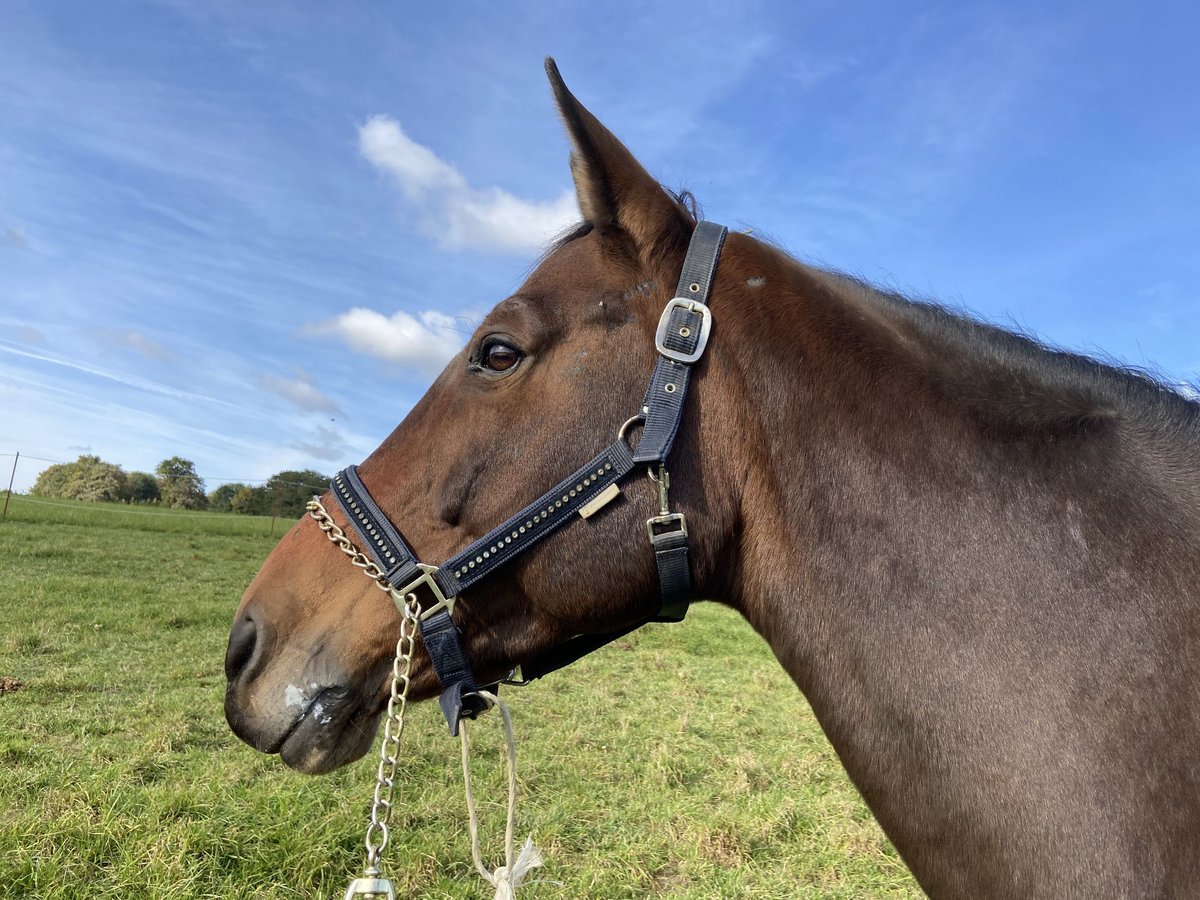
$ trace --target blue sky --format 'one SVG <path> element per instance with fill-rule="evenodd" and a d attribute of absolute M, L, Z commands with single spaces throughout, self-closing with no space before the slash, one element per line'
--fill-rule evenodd
<path fill-rule="evenodd" d="M 0 451 L 60 460 L 88 452 L 143 471 L 175 453 L 193 459 L 209 486 L 305 466 L 329 472 L 365 457 L 405 414 L 478 318 L 518 285 L 544 236 L 574 215 L 564 140 L 541 69 L 543 55 L 554 54 L 572 90 L 670 187 L 692 189 L 710 218 L 765 234 L 798 256 L 1029 330 L 1054 344 L 1153 367 L 1173 383 L 1200 379 L 1200 54 L 1200 8 L 1182 3 L 656 3 L 373 3 L 6 0 L 0 17 Z M 40 463 L 20 466 L 17 487 L 31 485 Z"/>

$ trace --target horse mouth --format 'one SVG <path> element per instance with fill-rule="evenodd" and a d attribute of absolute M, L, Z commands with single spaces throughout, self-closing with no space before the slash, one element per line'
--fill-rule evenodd
<path fill-rule="evenodd" d="M 364 756 L 370 748 L 378 727 L 381 711 L 357 700 L 356 693 L 343 686 L 330 686 L 322 689 L 308 701 L 301 713 L 279 740 L 275 750 L 286 765 L 305 774 L 322 774 L 327 773 Z"/>
<path fill-rule="evenodd" d="M 235 733 L 243 740 L 258 750 L 270 754 L 278 754 L 284 763 L 294 770 L 307 774 L 325 774 L 358 759 L 369 751 L 378 727 L 384 705 L 345 685 L 314 686 L 314 691 L 306 697 L 290 686 L 298 695 L 284 700 L 291 714 L 281 722 L 283 708 L 277 707 L 275 713 L 264 717 L 248 716 L 237 702 L 235 691 L 230 690 L 226 704 L 226 716 Z"/>

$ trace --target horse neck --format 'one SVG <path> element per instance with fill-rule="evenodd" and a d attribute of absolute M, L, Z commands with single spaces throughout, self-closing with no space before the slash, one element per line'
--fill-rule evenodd
<path fill-rule="evenodd" d="M 1119 497 L 1100 497 L 1096 480 L 1116 483 L 1112 461 L 1084 440 L 1068 454 L 1069 464 L 1053 469 L 1062 454 L 990 439 L 920 371 L 938 353 L 885 305 L 772 253 L 741 249 L 722 262 L 724 276 L 740 286 L 713 311 L 717 324 L 712 394 L 724 435 L 707 443 L 747 449 L 725 478 L 740 492 L 737 521 L 726 523 L 735 564 L 724 595 L 759 631 L 804 693 L 861 792 L 919 877 L 939 878 L 919 835 L 957 830 L 963 848 L 976 839 L 968 806 L 986 786 L 978 774 L 1022 765 L 1056 752 L 1046 741 L 1073 691 L 1111 692 L 1131 659 L 1149 666 L 1166 630 L 1196 633 L 1195 590 L 1187 607 L 1145 609 L 1163 595 L 1188 598 L 1183 582 L 1200 580 L 1200 552 L 1194 533 L 1157 526 L 1150 538 L 1139 538 L 1104 503 L 1139 512 L 1136 482 Z M 1183 552 L 1190 568 L 1173 582 L 1161 573 L 1164 555 Z M 1012 807 L 993 816 L 1029 817 L 1028 801 L 996 786 Z M 1062 669 L 1045 683 L 1029 680 L 1029 670 Z M 975 783 L 957 783 L 947 772 L 977 773 Z M 1129 596 L 1144 607 L 1131 618 Z"/>
<path fill-rule="evenodd" d="M 985 573 L 1003 561 L 1003 580 L 989 586 L 992 594 L 1006 587 L 1020 595 L 1014 616 L 1037 604 L 1059 602 L 1044 590 L 1030 591 L 1048 560 L 1112 567 L 1160 581 L 1173 573 L 1175 582 L 1200 579 L 1200 432 L 1151 434 L 1128 410 L 1108 411 L 1099 437 L 1088 422 L 1090 398 L 1061 394 L 1050 379 L 1014 402 L 1005 392 L 1027 375 L 1018 356 L 1007 378 L 1003 359 L 964 376 L 967 389 L 947 382 L 965 349 L 915 325 L 911 310 L 735 235 L 721 274 L 735 286 L 720 297 L 708 389 L 698 403 L 708 446 L 737 447 L 738 453 L 720 455 L 714 480 L 737 498 L 738 510 L 721 521 L 736 580 L 715 584 L 770 640 L 779 620 L 807 619 L 814 627 L 848 617 L 861 624 L 861 614 L 876 604 L 895 611 L 900 596 L 915 604 L 910 611 L 938 616 L 968 588 L 964 572 Z M 895 628 L 924 629 L 921 619 L 907 615 Z M 788 671 L 803 673 L 806 664 L 796 661 Z M 1167 594 L 1184 588 L 1161 583 Z M 876 635 L 856 627 L 848 634 Z"/>
<path fill-rule="evenodd" d="M 717 323 L 710 394 L 717 403 L 701 398 L 705 425 L 724 432 L 712 444 L 738 447 L 737 472 L 724 472 L 723 484 L 736 487 L 740 502 L 735 522 L 723 523 L 737 534 L 735 581 L 720 588 L 769 641 L 790 673 L 807 690 L 813 638 L 842 618 L 863 613 L 878 591 L 864 589 L 912 572 L 919 544 L 912 530 L 918 521 L 953 501 L 981 450 L 968 428 L 922 381 L 912 362 L 923 355 L 886 308 L 844 288 L 832 277 L 798 264 L 776 252 L 734 241 L 721 273 L 738 286 L 713 310 Z M 985 482 L 987 493 L 1003 494 L 1003 487 Z"/>

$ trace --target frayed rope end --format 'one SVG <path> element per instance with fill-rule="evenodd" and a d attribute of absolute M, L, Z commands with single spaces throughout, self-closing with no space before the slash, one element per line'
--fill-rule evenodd
<path fill-rule="evenodd" d="M 543 858 L 540 850 L 533 844 L 532 837 L 528 837 L 517 858 L 510 872 L 508 867 L 502 866 L 497 868 L 493 875 L 496 891 L 494 900 L 515 900 L 515 891 L 522 883 L 530 871 L 543 865 Z"/>

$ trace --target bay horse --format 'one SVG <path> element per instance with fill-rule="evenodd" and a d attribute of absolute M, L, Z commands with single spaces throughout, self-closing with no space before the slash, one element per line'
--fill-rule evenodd
<path fill-rule="evenodd" d="M 1055 350 L 1018 335 L 806 265 L 745 234 L 728 235 L 711 288 L 711 342 L 695 368 L 670 461 L 671 501 L 689 525 L 691 595 L 733 606 L 760 633 L 808 701 L 854 783 L 924 890 L 940 898 L 1200 897 L 1200 405 L 1143 374 Z M 380 510 L 425 559 L 446 560 L 603 448 L 643 401 L 646 378 L 659 361 L 654 334 L 698 224 L 687 201 L 664 190 L 571 93 L 548 60 L 551 84 L 572 145 L 571 162 L 583 223 L 552 248 L 516 293 L 499 303 L 399 426 L 356 471 Z M 305 773 L 327 772 L 365 754 L 384 708 L 400 616 L 386 597 L 355 572 L 312 522 L 301 520 L 270 555 L 237 610 L 226 660 L 228 721 L 240 738 Z M 483 685 L 577 636 L 602 635 L 642 622 L 658 611 L 660 587 L 644 521 L 659 511 L 659 492 L 646 478 L 633 478 L 619 501 L 558 531 L 459 596 L 451 612 L 463 655 Z M 443 693 L 428 654 L 418 653 L 412 698 Z"/>

